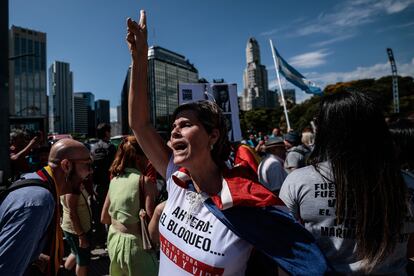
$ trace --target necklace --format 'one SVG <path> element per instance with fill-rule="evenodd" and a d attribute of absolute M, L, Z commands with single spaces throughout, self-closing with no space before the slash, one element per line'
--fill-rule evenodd
<path fill-rule="evenodd" d="M 192 219 L 195 216 L 200 212 L 202 205 L 203 207 L 203 202 L 209 197 L 203 192 L 199 193 L 192 191 L 188 191 L 187 189 L 185 198 L 189 203 L 189 207 L 187 211 L 186 218 L 186 223 L 188 224 Z"/>

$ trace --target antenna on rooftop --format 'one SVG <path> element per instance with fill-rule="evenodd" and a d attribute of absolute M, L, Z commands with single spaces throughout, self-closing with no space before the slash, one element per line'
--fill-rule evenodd
<path fill-rule="evenodd" d="M 394 113 L 399 113 L 399 99 L 398 84 L 398 80 L 397 69 L 395 61 L 393 54 L 393 52 L 391 48 L 387 48 L 387 52 L 389 60 L 391 65 L 392 73 L 392 79 L 393 95 L 394 109 Z"/>
<path fill-rule="evenodd" d="M 153 38 L 151 39 L 153 39 L 153 43 L 151 44 L 156 45 L 157 45 L 156 40 L 156 34 L 155 27 L 153 27 L 152 30 L 152 34 Z"/>

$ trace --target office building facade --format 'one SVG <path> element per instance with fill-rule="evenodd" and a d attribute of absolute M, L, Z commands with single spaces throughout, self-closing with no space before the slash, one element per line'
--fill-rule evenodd
<path fill-rule="evenodd" d="M 70 64 L 65 62 L 56 61 L 49 67 L 49 128 L 50 132 L 63 134 L 73 132 L 73 74 L 70 70 Z"/>
<path fill-rule="evenodd" d="M 118 122 L 120 122 L 121 134 L 125 135 L 127 134 L 131 134 L 131 132 L 128 121 L 128 96 L 129 90 L 130 76 L 131 68 L 128 68 L 124 81 L 121 93 L 121 103 L 120 110 L 118 113 Z"/>
<path fill-rule="evenodd" d="M 9 102 L 10 122 L 12 126 L 15 121 L 24 120 L 31 121 L 36 123 L 39 130 L 47 131 L 48 113 L 46 63 L 47 58 L 46 53 L 46 48 L 47 38 L 46 33 L 16 26 L 12 26 L 9 32 L 9 87 L 10 91 Z M 39 128 L 39 121 L 42 126 Z"/>
<path fill-rule="evenodd" d="M 79 134 L 83 134 L 87 135 L 88 133 L 88 110 L 87 99 L 83 98 L 83 95 L 78 93 L 74 93 L 74 132 Z"/>
<path fill-rule="evenodd" d="M 105 123 L 109 124 L 110 122 L 110 104 L 109 100 L 105 100 L 100 99 L 96 101 L 95 102 L 95 119 L 96 125 L 99 125 L 101 123 Z"/>
<path fill-rule="evenodd" d="M 121 124 L 122 122 L 121 116 L 122 112 L 121 105 L 119 105 L 116 107 L 117 113 L 117 122 Z"/>
<path fill-rule="evenodd" d="M 295 89 L 283 89 L 284 97 L 285 101 L 289 102 L 293 104 L 296 104 L 296 96 Z M 282 104 L 282 100 L 279 92 L 279 100 L 280 104 Z"/>
<path fill-rule="evenodd" d="M 86 104 L 87 110 L 87 115 L 88 129 L 87 133 L 89 137 L 95 137 L 96 128 L 95 113 L 95 97 L 93 93 L 91 92 L 76 92 L 76 96 L 84 99 Z"/>
<path fill-rule="evenodd" d="M 171 125 L 171 115 L 178 105 L 178 83 L 198 83 L 198 70 L 184 56 L 158 46 L 153 46 L 149 48 L 148 55 L 148 77 L 149 99 L 149 103 L 151 115 L 151 120 L 156 129 L 161 133 L 165 132 L 166 134 L 170 131 Z"/>
<path fill-rule="evenodd" d="M 170 118 L 173 112 L 178 105 L 178 85 L 180 82 L 185 83 L 198 83 L 198 71 L 184 56 L 158 46 L 150 46 L 148 53 L 148 89 L 149 91 L 148 104 L 150 108 L 150 119 L 155 128 L 162 134 L 169 135 L 171 124 Z M 127 134 L 131 133 L 128 122 L 128 97 L 130 78 L 130 69 L 129 67 L 124 81 L 121 93 L 121 104 L 118 119 L 121 125 L 122 134 Z"/>

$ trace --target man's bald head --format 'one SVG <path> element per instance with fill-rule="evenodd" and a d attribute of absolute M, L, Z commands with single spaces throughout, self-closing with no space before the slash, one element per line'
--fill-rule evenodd
<path fill-rule="evenodd" d="M 49 162 L 57 166 L 62 160 L 67 159 L 71 160 L 75 159 L 79 160 L 82 159 L 84 160 L 90 158 L 90 154 L 88 150 L 85 145 L 73 139 L 66 138 L 58 141 L 53 145 L 50 151 L 49 158 Z"/>

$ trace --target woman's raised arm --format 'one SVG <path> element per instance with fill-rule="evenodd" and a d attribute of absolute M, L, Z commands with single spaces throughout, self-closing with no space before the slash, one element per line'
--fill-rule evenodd
<path fill-rule="evenodd" d="M 145 11 L 141 10 L 139 23 L 134 21 L 129 17 L 127 21 L 127 41 L 131 54 L 132 59 L 131 64 L 131 73 L 129 93 L 128 112 L 129 124 L 137 140 L 144 152 L 158 172 L 165 178 L 166 171 L 169 160 L 170 150 L 152 125 L 150 119 L 148 95 L 148 54 L 147 31 L 146 16 Z"/>

